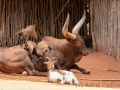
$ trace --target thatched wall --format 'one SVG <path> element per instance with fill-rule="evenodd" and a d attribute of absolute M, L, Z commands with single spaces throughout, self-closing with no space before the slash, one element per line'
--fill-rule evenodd
<path fill-rule="evenodd" d="M 95 51 L 103 52 L 108 55 L 112 56 L 119 60 L 120 60 L 120 0 L 90 0 L 90 7 L 91 23 L 91 27 L 93 42 L 93 47 Z"/>
<path fill-rule="evenodd" d="M 64 23 L 68 13 L 70 14 L 70 22 L 69 27 L 71 31 L 73 27 L 76 24 L 82 16 L 83 12 L 84 2 L 87 0 L 0 0 L 0 46 L 11 46 L 18 45 L 19 43 L 19 41 L 18 36 L 15 36 L 15 33 L 20 30 L 28 26 L 28 25 L 35 24 L 38 36 L 38 41 L 40 41 L 42 37 L 47 36 L 45 35 L 53 36 L 58 38 L 62 38 L 62 32 L 61 34 L 62 27 Z M 69 1 L 57 19 L 56 18 L 63 7 L 66 3 L 68 1 Z M 85 33 L 81 31 L 81 34 Z"/>

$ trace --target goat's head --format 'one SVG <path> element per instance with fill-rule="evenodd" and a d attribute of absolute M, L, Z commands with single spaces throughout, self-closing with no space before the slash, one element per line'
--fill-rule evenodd
<path fill-rule="evenodd" d="M 56 57 L 54 57 L 51 59 L 48 57 L 45 58 L 49 60 L 48 61 L 43 63 L 47 65 L 47 69 L 49 70 L 54 68 L 54 63 L 59 59 Z"/>
<path fill-rule="evenodd" d="M 74 50 L 74 52 L 79 53 L 77 54 L 88 55 L 88 51 L 85 51 L 86 47 L 82 38 L 78 33 L 78 32 L 82 26 L 85 20 L 86 16 L 86 11 L 84 11 L 83 17 L 81 19 L 75 26 L 72 31 L 72 33 L 68 32 L 69 18 L 69 13 L 68 15 L 62 30 L 62 33 L 63 35 L 66 39 L 67 40 L 69 41 L 71 46 Z"/>

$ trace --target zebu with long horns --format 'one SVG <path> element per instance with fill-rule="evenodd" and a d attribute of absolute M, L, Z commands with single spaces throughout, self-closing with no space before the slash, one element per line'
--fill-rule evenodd
<path fill-rule="evenodd" d="M 84 11 L 83 17 L 81 19 L 76 25 L 73 29 L 71 34 L 69 31 L 68 33 L 69 17 L 69 13 L 68 15 L 62 30 L 62 33 L 65 38 L 66 39 L 58 39 L 48 36 L 44 37 L 41 42 L 38 43 L 38 47 L 40 45 L 46 46 L 46 47 L 50 45 L 55 50 L 51 50 L 51 53 L 47 53 L 44 55 L 44 61 L 46 61 L 48 60 L 45 60 L 45 57 L 50 57 L 48 58 L 57 57 L 58 59 L 59 60 L 55 63 L 55 67 L 59 69 L 59 68 L 62 69 L 68 70 L 72 69 L 76 69 L 80 71 L 85 74 L 89 74 L 90 72 L 90 71 L 83 68 L 81 68 L 75 64 L 75 63 L 79 62 L 83 55 L 85 56 L 89 54 L 89 53 L 90 52 L 86 51 L 86 47 L 82 38 L 78 33 L 78 32 L 82 26 L 86 18 L 86 11 Z"/>
<path fill-rule="evenodd" d="M 49 57 L 50 59 L 57 56 L 58 60 L 59 61 L 55 62 L 55 68 L 67 70 L 74 69 L 76 69 L 80 71 L 85 74 L 89 74 L 90 72 L 90 71 L 83 68 L 81 68 L 75 64 L 75 63 L 79 62 L 83 55 L 87 55 L 89 54 L 87 50 L 86 52 L 86 46 L 85 48 L 84 42 L 80 35 L 78 33 L 79 30 L 82 26 L 85 20 L 86 16 L 85 10 L 82 18 L 73 29 L 71 34 L 69 31 L 68 33 L 69 17 L 69 13 L 68 15 L 65 23 L 63 27 L 62 34 L 64 35 L 65 39 L 58 39 L 51 37 L 47 36 L 42 39 L 43 40 L 38 43 L 38 48 L 39 46 L 39 45 L 45 47 L 51 46 L 52 48 L 51 52 L 49 53 L 46 52 L 43 57 L 43 59 L 39 60 L 38 61 L 38 57 L 34 55 L 32 56 L 33 60 L 30 59 L 29 54 L 25 49 L 24 51 L 24 47 L 16 46 L 11 47 L 3 51 L 0 55 L 0 71 L 11 74 L 12 73 L 19 73 L 19 74 L 25 71 L 30 75 L 47 75 L 46 70 L 47 72 L 47 67 L 45 66 L 43 62 L 47 61 L 46 57 Z"/>

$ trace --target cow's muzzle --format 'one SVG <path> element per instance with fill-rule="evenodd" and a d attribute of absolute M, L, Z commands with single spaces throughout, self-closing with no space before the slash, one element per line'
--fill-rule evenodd
<path fill-rule="evenodd" d="M 82 51 L 82 55 L 86 56 L 91 52 L 88 51 Z"/>

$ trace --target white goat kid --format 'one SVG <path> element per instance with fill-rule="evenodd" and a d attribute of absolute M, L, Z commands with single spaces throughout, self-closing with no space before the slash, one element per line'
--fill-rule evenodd
<path fill-rule="evenodd" d="M 49 70 L 48 73 L 48 82 L 54 83 L 65 84 L 69 84 L 78 85 L 79 87 L 79 82 L 73 73 L 73 72 L 68 71 L 64 70 L 55 69 L 54 67 L 54 63 L 59 59 L 56 57 L 55 57 L 51 59 L 49 57 L 45 57 L 48 59 L 48 62 L 45 62 L 43 63 L 47 65 L 47 69 Z"/>

